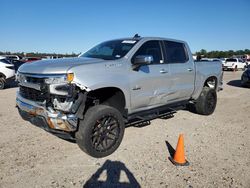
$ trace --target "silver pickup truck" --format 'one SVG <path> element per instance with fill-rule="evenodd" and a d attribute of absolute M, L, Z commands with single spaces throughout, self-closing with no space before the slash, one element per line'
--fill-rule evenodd
<path fill-rule="evenodd" d="M 209 115 L 214 112 L 217 101 L 217 91 L 222 90 L 222 66 L 220 62 L 194 62 L 189 48 L 186 42 L 171 39 L 151 37 L 136 37 L 113 40 L 102 43 L 76 58 L 70 58 L 51 60 L 43 60 L 23 65 L 18 69 L 17 78 L 19 85 L 16 101 L 17 107 L 22 118 L 60 137 L 67 139 L 74 139 L 82 150 L 93 157 L 102 157 L 112 154 L 119 146 L 123 137 L 125 126 L 132 124 L 151 120 L 155 118 L 172 114 L 190 104 L 194 107 L 197 114 Z"/>

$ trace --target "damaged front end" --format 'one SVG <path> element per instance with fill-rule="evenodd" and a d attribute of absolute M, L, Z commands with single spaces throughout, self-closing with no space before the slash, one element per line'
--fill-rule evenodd
<path fill-rule="evenodd" d="M 78 124 L 78 120 L 83 118 L 83 114 L 87 95 L 87 91 L 85 89 L 84 91 L 74 83 L 74 76 L 72 73 L 68 74 L 44 75 L 30 74 L 17 73 L 17 80 L 19 84 L 19 90 L 17 93 L 16 103 L 20 114 L 24 120 L 30 121 L 31 123 L 44 129 L 48 131 L 57 133 L 61 131 L 63 132 L 72 133 L 76 131 Z"/>

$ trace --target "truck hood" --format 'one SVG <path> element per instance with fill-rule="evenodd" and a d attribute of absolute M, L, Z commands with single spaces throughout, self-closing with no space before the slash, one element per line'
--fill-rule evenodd
<path fill-rule="evenodd" d="M 233 64 L 237 64 L 237 62 L 229 61 L 227 61 L 223 63 L 223 65 L 232 66 Z"/>
<path fill-rule="evenodd" d="M 79 65 L 90 64 L 95 63 L 99 63 L 104 61 L 101 59 L 90 58 L 82 57 L 77 57 L 75 58 L 63 58 L 59 59 L 43 60 L 35 61 L 30 63 L 26 63 L 19 67 L 18 71 L 22 73 L 37 74 L 66 74 L 69 69 Z"/>

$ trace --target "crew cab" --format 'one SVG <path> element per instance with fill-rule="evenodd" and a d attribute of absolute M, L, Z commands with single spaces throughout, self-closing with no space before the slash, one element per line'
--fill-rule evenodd
<path fill-rule="evenodd" d="M 74 139 L 82 150 L 93 157 L 104 157 L 114 152 L 120 144 L 124 134 L 125 126 L 133 123 L 147 121 L 159 117 L 175 113 L 177 109 L 185 108 L 189 104 L 194 106 L 196 113 L 208 116 L 214 112 L 217 101 L 217 91 L 222 90 L 222 76 L 221 63 L 216 61 L 210 62 L 194 62 L 188 45 L 185 41 L 154 37 L 141 37 L 137 36 L 130 38 L 117 39 L 101 43 L 78 57 L 39 61 L 29 64 L 24 64 L 18 69 L 17 78 L 20 86 L 16 100 L 18 110 L 23 119 L 29 121 L 33 124 L 61 137 L 69 139 Z"/>
<path fill-rule="evenodd" d="M 247 64 L 241 59 L 237 58 L 228 58 L 223 64 L 223 70 L 232 70 L 237 71 L 239 69 L 245 70 L 243 69 L 245 69 Z"/>

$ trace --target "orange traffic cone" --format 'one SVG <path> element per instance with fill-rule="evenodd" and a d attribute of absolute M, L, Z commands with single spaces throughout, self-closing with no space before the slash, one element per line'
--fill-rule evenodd
<path fill-rule="evenodd" d="M 172 163 L 177 166 L 188 166 L 189 164 L 189 163 L 185 158 L 184 143 L 184 139 L 183 134 L 180 134 L 179 137 L 176 149 L 174 156 L 174 158 L 170 157 L 169 158 Z"/>

